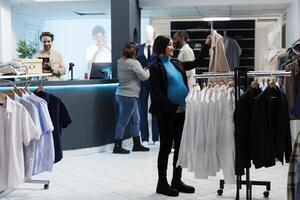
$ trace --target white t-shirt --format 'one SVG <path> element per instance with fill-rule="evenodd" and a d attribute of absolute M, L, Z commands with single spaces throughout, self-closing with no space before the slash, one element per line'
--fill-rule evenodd
<path fill-rule="evenodd" d="M 183 62 L 186 61 L 191 61 L 195 60 L 195 56 L 193 51 L 189 45 L 187 44 L 185 44 L 180 50 L 178 56 L 178 60 Z M 191 89 L 196 82 L 194 76 L 196 73 L 196 69 L 191 69 L 193 70 L 186 71 L 186 73 L 188 81 L 189 88 Z"/>
<path fill-rule="evenodd" d="M 100 50 L 97 54 L 96 58 L 94 62 L 98 62 L 103 63 L 108 62 L 112 62 L 112 57 L 110 49 L 103 47 L 102 46 Z M 93 44 L 87 48 L 86 54 L 86 58 L 88 62 L 89 64 L 99 48 L 100 47 L 95 44 Z"/>
<path fill-rule="evenodd" d="M 4 101 L 4 105 L 0 107 L 0 191 L 10 188 L 16 187 L 24 181 L 24 171 L 25 173 L 24 165 L 23 144 L 27 147 L 30 143 L 30 141 L 36 139 L 40 137 L 40 133 L 37 129 L 29 114 L 23 106 L 7 97 Z"/>

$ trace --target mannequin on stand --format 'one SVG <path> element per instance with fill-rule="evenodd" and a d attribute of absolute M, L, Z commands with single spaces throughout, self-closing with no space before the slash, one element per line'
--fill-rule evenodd
<path fill-rule="evenodd" d="M 140 120 L 140 124 L 141 136 L 143 144 L 144 145 L 148 144 L 149 140 L 149 136 L 148 115 L 148 101 L 150 93 L 150 79 L 146 81 L 141 81 L 141 88 L 139 96 L 139 106 Z M 154 29 L 151 25 L 147 25 L 144 32 L 145 36 L 145 43 L 139 45 L 138 56 L 138 58 L 137 58 L 143 67 L 143 68 L 148 67 L 156 60 L 156 55 L 153 54 Z M 157 119 L 155 115 L 152 115 L 152 140 L 154 144 L 158 144 L 159 136 L 159 132 L 157 123 Z"/>

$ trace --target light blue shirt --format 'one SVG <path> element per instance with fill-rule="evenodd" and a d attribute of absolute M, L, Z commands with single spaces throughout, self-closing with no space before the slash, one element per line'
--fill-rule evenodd
<path fill-rule="evenodd" d="M 30 143 L 30 145 L 24 147 L 24 156 L 25 176 L 25 180 L 27 180 L 31 179 L 33 171 L 34 162 L 36 149 L 36 140 L 32 140 Z M 17 102 L 23 105 L 28 112 L 39 132 L 40 137 L 41 136 L 41 132 L 40 121 L 38 111 L 35 105 L 28 101 L 19 97 L 16 93 L 13 99 Z"/>
<path fill-rule="evenodd" d="M 186 103 L 185 104 L 185 99 L 188 94 L 188 89 L 184 82 L 182 75 L 178 69 L 170 62 L 170 59 L 165 56 L 162 56 L 161 54 L 160 58 L 162 61 L 163 65 L 164 65 L 167 72 L 168 83 L 167 94 L 168 100 L 175 104 L 180 106 L 181 107 L 185 107 Z"/>
<path fill-rule="evenodd" d="M 33 171 L 32 175 L 36 175 L 41 173 L 45 171 L 52 171 L 54 160 L 54 143 L 52 133 L 53 129 L 54 129 L 50 116 L 47 106 L 47 103 L 43 100 L 36 96 L 30 95 L 28 96 L 23 96 L 21 97 L 27 100 L 36 106 L 39 114 L 41 131 L 42 131 L 42 134 L 40 139 L 36 141 L 35 159 L 34 160 Z"/>

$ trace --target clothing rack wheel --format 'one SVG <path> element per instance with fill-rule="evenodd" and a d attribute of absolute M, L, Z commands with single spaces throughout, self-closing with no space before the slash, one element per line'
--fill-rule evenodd
<path fill-rule="evenodd" d="M 265 198 L 268 198 L 269 196 L 269 191 L 265 191 L 263 194 Z"/>
<path fill-rule="evenodd" d="M 49 184 L 45 184 L 44 187 L 45 190 L 49 189 Z"/>
<path fill-rule="evenodd" d="M 25 183 L 40 184 L 44 184 L 44 188 L 45 190 L 49 189 L 49 187 L 50 181 L 48 180 L 35 180 L 29 179 L 31 180 L 26 180 Z"/>
<path fill-rule="evenodd" d="M 220 196 L 222 196 L 225 183 L 225 181 L 224 180 L 220 180 L 219 183 L 220 187 L 217 191 L 217 195 Z"/>

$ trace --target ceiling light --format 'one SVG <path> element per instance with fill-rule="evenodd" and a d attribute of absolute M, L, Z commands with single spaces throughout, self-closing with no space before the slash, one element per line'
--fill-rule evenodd
<path fill-rule="evenodd" d="M 46 2 L 62 2 L 75 1 L 81 1 L 79 0 L 35 0 L 33 1 L 41 3 Z"/>
<path fill-rule="evenodd" d="M 232 19 L 229 17 L 210 17 L 206 18 L 203 18 L 203 21 L 229 21 Z"/>

